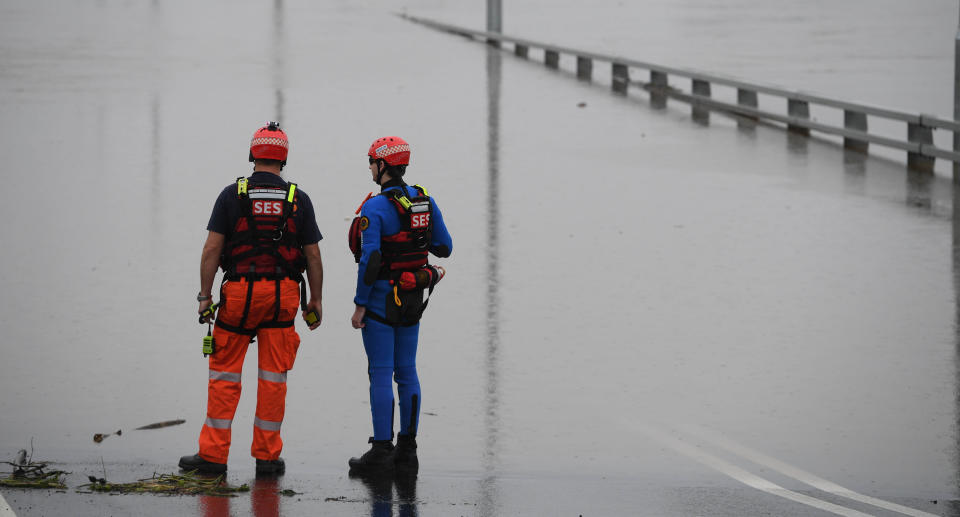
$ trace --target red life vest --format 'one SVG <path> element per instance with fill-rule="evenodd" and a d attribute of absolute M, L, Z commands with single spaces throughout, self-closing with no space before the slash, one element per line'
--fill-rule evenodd
<path fill-rule="evenodd" d="M 429 196 L 421 185 L 413 185 L 419 194 L 410 199 L 406 195 L 405 188 L 387 190 L 379 194 L 387 197 L 397 209 L 401 225 L 400 231 L 395 234 L 381 237 L 381 277 L 388 278 L 399 275 L 402 271 L 415 271 L 428 264 L 428 253 L 432 236 L 432 207 Z M 364 217 L 355 217 L 348 232 L 348 241 L 357 263 L 361 256 L 361 234 L 366 228 Z M 368 196 L 364 203 L 372 197 Z"/>
<path fill-rule="evenodd" d="M 241 176 L 237 181 L 237 193 L 240 211 L 234 230 L 225 244 L 224 252 L 221 262 L 226 278 L 233 279 L 242 277 L 275 279 L 285 277 L 301 280 L 306 263 L 298 238 L 298 230 L 294 218 L 296 210 L 296 184 L 290 183 L 285 187 L 263 184 L 249 184 L 247 178 Z"/>

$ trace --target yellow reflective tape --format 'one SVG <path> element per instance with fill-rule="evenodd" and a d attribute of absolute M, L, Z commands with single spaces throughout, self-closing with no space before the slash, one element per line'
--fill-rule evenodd
<path fill-rule="evenodd" d="M 409 210 L 409 209 L 412 205 L 411 201 L 404 196 L 400 196 L 397 198 L 399 202 L 403 207 L 405 210 Z"/>
<path fill-rule="evenodd" d="M 292 203 L 294 199 L 295 193 L 297 187 L 296 184 L 292 183 L 289 186 L 287 201 L 290 203 Z"/>
<path fill-rule="evenodd" d="M 415 188 L 419 188 L 422 192 L 424 196 L 429 196 L 429 194 L 426 188 L 421 185 L 417 184 L 414 185 Z"/>
<path fill-rule="evenodd" d="M 239 178 L 237 182 L 238 190 L 238 195 L 247 195 L 247 190 L 248 182 L 247 178 Z"/>

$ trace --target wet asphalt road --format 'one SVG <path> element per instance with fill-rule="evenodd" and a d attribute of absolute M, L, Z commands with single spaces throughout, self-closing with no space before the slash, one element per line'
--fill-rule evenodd
<path fill-rule="evenodd" d="M 588 84 L 470 42 L 402 21 L 378 3 L 276 2 L 272 5 L 90 2 L 76 5 L 8 4 L 1 7 L 0 141 L 9 163 L 0 205 L 4 221 L 0 311 L 0 457 L 34 445 L 35 457 L 70 472 L 67 491 L 0 491 L 16 515 L 945 515 L 958 515 L 957 346 L 958 225 L 954 190 L 947 177 L 906 174 L 900 161 L 846 154 L 834 143 L 795 137 L 773 127 L 745 127 L 714 113 L 707 127 L 693 122 L 685 105 L 653 109 L 642 92 L 616 98 L 604 83 Z M 222 187 L 248 170 L 245 147 L 254 128 L 270 118 L 280 118 L 293 140 L 287 177 L 312 194 L 320 226 L 326 272 L 324 326 L 304 338 L 290 381 L 284 436 L 288 473 L 275 482 L 254 479 L 249 451 L 256 367 L 248 360 L 235 426 L 228 482 L 251 484 L 252 493 L 235 498 L 120 496 L 78 493 L 89 474 L 127 482 L 174 470 L 178 456 L 195 452 L 207 379 L 195 317 L 196 265 L 212 200 Z M 455 240 L 454 255 L 424 321 L 418 358 L 424 391 L 419 476 L 415 483 L 367 484 L 346 476 L 346 459 L 363 451 L 370 429 L 364 357 L 359 336 L 349 326 L 354 267 L 343 238 L 354 208 L 371 188 L 363 155 L 370 140 L 386 133 L 402 134 L 415 148 L 409 175 L 436 195 Z M 188 420 L 182 427 L 130 432 L 131 428 L 172 417 Z M 416 13 L 444 17 L 444 8 L 424 1 Z M 97 446 L 93 433 L 125 430 Z M 453 22 L 473 13 L 462 6 L 448 15 Z M 535 16 L 533 4 L 515 11 L 521 20 Z M 557 17 L 576 18 L 576 10 L 558 10 Z"/>

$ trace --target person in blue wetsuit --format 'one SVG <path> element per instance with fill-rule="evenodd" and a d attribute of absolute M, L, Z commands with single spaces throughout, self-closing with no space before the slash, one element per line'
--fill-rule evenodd
<path fill-rule="evenodd" d="M 373 181 L 381 186 L 381 194 L 368 196 L 350 227 L 350 246 L 359 265 L 352 326 L 361 330 L 368 361 L 370 396 L 374 435 L 368 441 L 373 445 L 364 455 L 349 459 L 350 472 L 361 475 L 391 472 L 396 469 L 415 473 L 418 468 L 416 437 L 421 398 L 420 386 L 416 369 L 419 321 L 434 287 L 445 273 L 441 267 L 428 264 L 428 254 L 447 258 L 452 252 L 452 241 L 437 203 L 422 186 L 407 186 L 403 178 L 410 156 L 410 147 L 403 139 L 394 136 L 376 139 L 368 150 L 369 166 Z M 396 381 L 401 422 L 395 448 L 393 442 L 393 377 Z"/>

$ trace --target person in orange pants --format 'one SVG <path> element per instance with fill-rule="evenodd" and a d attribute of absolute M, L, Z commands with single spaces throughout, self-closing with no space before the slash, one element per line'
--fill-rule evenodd
<path fill-rule="evenodd" d="M 258 378 L 257 403 L 251 451 L 258 474 L 281 474 L 286 468 L 280 455 L 283 444 L 280 433 L 285 407 L 287 372 L 292 369 L 300 341 L 293 324 L 306 292 L 303 276 L 305 270 L 311 297 L 301 307 L 311 330 L 320 326 L 323 271 L 318 244 L 322 237 L 317 226 L 311 199 L 295 184 L 284 181 L 280 175 L 287 158 L 288 139 L 277 123 L 272 122 L 256 132 L 251 143 L 249 158 L 254 164 L 254 172 L 249 178 L 241 177 L 222 191 L 215 205 L 207 228 L 209 233 L 201 256 L 201 288 L 197 298 L 201 316 L 212 305 L 211 291 L 218 267 L 222 267 L 224 275 L 213 337 L 214 350 L 209 359 L 207 416 L 200 433 L 198 454 L 181 457 L 179 465 L 183 469 L 217 473 L 225 472 L 231 441 L 231 428 L 241 391 L 241 370 L 248 347 L 255 336 L 258 342 Z"/>

